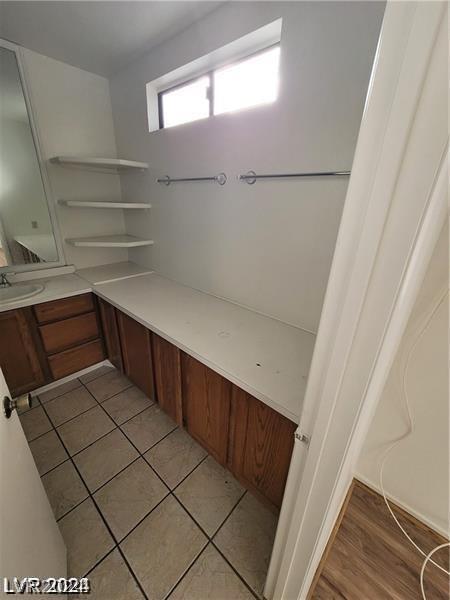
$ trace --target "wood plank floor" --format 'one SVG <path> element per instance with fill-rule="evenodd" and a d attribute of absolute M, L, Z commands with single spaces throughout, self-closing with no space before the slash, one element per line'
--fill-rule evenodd
<path fill-rule="evenodd" d="M 419 579 L 423 558 L 402 533 L 390 515 L 382 497 L 355 479 L 351 487 L 337 524 L 335 534 L 330 540 L 316 574 L 309 596 L 309 600 L 382 600 L 386 599 L 403 600 L 422 600 Z M 393 507 L 396 515 L 402 525 L 415 542 L 427 553 L 436 546 L 447 541 L 438 534 L 398 507 Z M 425 589 L 428 600 L 446 600 L 450 599 L 449 578 L 435 566 L 428 564 L 425 573 Z M 445 548 L 434 555 L 435 562 L 449 569 L 449 553 Z"/>

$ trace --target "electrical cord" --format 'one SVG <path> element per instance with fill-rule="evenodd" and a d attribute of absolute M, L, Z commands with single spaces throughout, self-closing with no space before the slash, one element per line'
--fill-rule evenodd
<path fill-rule="evenodd" d="M 392 442 L 385 451 L 382 456 L 379 477 L 380 487 L 384 501 L 392 517 L 402 532 L 409 541 L 424 558 L 421 571 L 420 582 L 423 600 L 427 600 L 424 590 L 423 583 L 423 578 L 426 565 L 430 562 L 447 575 L 450 575 L 449 571 L 431 559 L 435 552 L 442 548 L 450 545 L 450 543 L 443 544 L 433 549 L 430 553 L 426 554 L 410 536 L 401 524 L 394 513 L 387 498 L 384 486 L 384 468 L 388 457 L 394 449 L 414 432 L 414 420 L 411 411 L 406 383 L 407 379 L 409 366 L 411 357 L 419 342 L 427 330 L 434 316 L 444 301 L 449 292 L 447 290 L 442 295 L 423 325 L 413 342 L 408 352 L 402 378 L 402 394 L 408 418 L 408 427 L 406 432 Z"/>
<path fill-rule="evenodd" d="M 422 564 L 420 575 L 420 584 L 422 595 L 423 600 L 427 600 L 424 588 L 424 572 L 427 564 L 431 559 L 432 555 L 439 550 L 444 548 L 446 547 L 450 547 L 450 541 L 445 543 L 437 546 L 429 552 Z"/>

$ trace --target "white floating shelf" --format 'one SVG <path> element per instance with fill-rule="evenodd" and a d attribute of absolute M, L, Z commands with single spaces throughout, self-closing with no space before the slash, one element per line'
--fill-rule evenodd
<path fill-rule="evenodd" d="M 143 246 L 153 245 L 154 241 L 144 239 L 129 235 L 123 234 L 118 234 L 116 235 L 98 236 L 66 239 L 65 241 L 69 244 L 76 247 L 93 247 L 116 248 L 129 248 Z"/>
<path fill-rule="evenodd" d="M 122 159 L 86 157 L 78 156 L 56 156 L 51 158 L 50 157 L 50 162 L 64 166 L 77 166 L 96 169 L 106 169 L 115 171 L 130 170 L 134 169 L 145 170 L 149 167 L 148 163 L 134 161 Z"/>
<path fill-rule="evenodd" d="M 118 202 L 106 201 L 72 200 L 58 199 L 59 204 L 64 205 L 70 207 L 87 208 L 116 209 L 150 209 L 152 204 L 146 203 Z"/>

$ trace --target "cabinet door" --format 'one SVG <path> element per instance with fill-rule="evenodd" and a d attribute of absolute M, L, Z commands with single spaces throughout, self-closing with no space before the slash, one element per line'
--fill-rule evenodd
<path fill-rule="evenodd" d="M 295 424 L 233 384 L 230 435 L 229 468 L 242 482 L 261 494 L 275 507 L 281 507 L 294 441 Z"/>
<path fill-rule="evenodd" d="M 105 345 L 108 359 L 117 368 L 122 371 L 123 367 L 121 347 L 117 322 L 116 313 L 116 309 L 109 303 L 99 298 L 98 300 Z"/>
<path fill-rule="evenodd" d="M 188 432 L 216 458 L 221 464 L 225 465 L 227 460 L 228 436 L 231 395 L 231 383 L 207 367 L 188 355 L 182 353 L 182 379 L 183 401 L 183 414 L 185 418 Z"/>
<path fill-rule="evenodd" d="M 47 378 L 44 371 L 43 357 L 40 356 L 39 342 L 34 332 L 30 308 L 24 308 L 0 313 L 0 365 L 2 369 L 7 383 L 12 395 L 16 396 L 34 389 L 44 384 Z"/>
<path fill-rule="evenodd" d="M 154 371 L 154 375 L 157 399 L 160 406 L 174 421 L 180 425 L 182 424 L 182 402 L 181 379 L 181 365 L 180 350 L 175 346 L 152 332 L 152 347 Z"/>
<path fill-rule="evenodd" d="M 133 319 L 121 312 L 116 310 L 122 352 L 124 372 L 134 384 L 138 387 L 150 398 L 154 399 L 154 387 L 153 378 L 150 333 L 148 329 Z"/>

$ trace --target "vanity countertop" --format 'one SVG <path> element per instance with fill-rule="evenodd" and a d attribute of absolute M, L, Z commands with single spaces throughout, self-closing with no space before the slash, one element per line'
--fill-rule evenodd
<path fill-rule="evenodd" d="M 95 293 L 156 333 L 293 421 L 299 421 L 304 393 L 315 341 L 315 335 L 229 302 L 172 281 L 154 273 L 121 281 L 93 286 Z"/>
<path fill-rule="evenodd" d="M 315 335 L 272 318 L 257 313 L 233 303 L 169 280 L 155 273 L 140 273 L 140 267 L 130 262 L 83 270 L 94 282 L 106 279 L 109 283 L 91 283 L 76 274 L 70 274 L 31 280 L 23 283 L 45 283 L 45 289 L 35 296 L 0 306 L 0 312 L 71 296 L 92 291 L 151 330 L 237 385 L 294 422 L 299 421 L 315 340 Z"/>
<path fill-rule="evenodd" d="M 91 285 L 83 279 L 74 274 L 68 274 L 49 277 L 36 278 L 12 285 L 16 286 L 34 284 L 44 285 L 44 290 L 33 296 L 2 304 L 0 304 L 0 312 L 11 310 L 50 301 L 72 296 L 92 291 Z"/>

